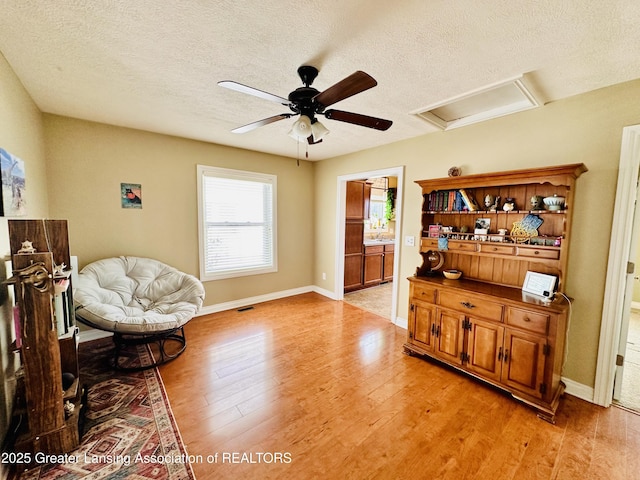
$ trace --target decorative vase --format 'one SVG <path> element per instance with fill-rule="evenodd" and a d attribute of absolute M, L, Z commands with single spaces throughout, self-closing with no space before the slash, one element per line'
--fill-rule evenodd
<path fill-rule="evenodd" d="M 564 209 L 565 198 L 556 194 L 552 195 L 554 196 L 545 197 L 543 201 L 549 211 L 556 211 Z"/>

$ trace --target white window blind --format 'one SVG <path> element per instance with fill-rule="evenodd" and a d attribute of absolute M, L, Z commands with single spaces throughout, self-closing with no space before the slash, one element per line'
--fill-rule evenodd
<path fill-rule="evenodd" d="M 198 166 L 199 176 L 199 197 L 201 279 L 209 280 L 277 271 L 275 232 L 276 193 L 276 177 L 272 175 L 203 166 Z"/>

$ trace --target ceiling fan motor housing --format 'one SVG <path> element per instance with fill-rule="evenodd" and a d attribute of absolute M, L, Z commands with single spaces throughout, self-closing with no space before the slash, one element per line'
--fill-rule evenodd
<path fill-rule="evenodd" d="M 312 87 L 300 87 L 288 94 L 288 98 L 291 102 L 290 109 L 296 113 L 309 116 L 311 119 L 316 112 L 321 113 L 316 109 L 316 105 L 313 99 L 319 92 L 319 91 Z"/>

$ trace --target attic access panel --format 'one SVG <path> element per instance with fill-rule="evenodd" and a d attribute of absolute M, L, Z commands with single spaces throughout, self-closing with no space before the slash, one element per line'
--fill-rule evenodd
<path fill-rule="evenodd" d="M 442 129 L 447 130 L 538 107 L 540 104 L 528 87 L 524 84 L 523 77 L 522 76 L 487 87 L 438 103 L 429 107 L 410 112 Z"/>

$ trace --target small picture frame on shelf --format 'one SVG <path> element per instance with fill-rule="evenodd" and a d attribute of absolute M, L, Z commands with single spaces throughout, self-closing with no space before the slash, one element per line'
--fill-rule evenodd
<path fill-rule="evenodd" d="M 440 231 L 441 225 L 437 224 L 432 224 L 434 225 L 429 225 L 429 237 L 432 238 L 438 238 L 440 235 Z"/>
<path fill-rule="evenodd" d="M 486 233 L 488 232 L 490 228 L 491 220 L 490 218 L 477 218 L 475 222 L 475 229 L 484 229 L 486 230 L 485 234 Z"/>

